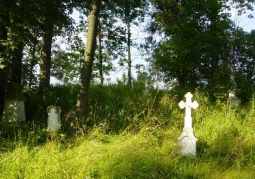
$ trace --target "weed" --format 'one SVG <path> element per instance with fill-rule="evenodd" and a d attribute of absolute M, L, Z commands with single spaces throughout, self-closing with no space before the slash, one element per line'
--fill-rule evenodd
<path fill-rule="evenodd" d="M 10 131 L 1 136 L 0 147 L 0 178 L 27 178 L 84 178 L 117 179 L 122 178 L 130 179 L 145 178 L 165 179 L 174 178 L 178 179 L 197 178 L 251 178 L 255 176 L 254 163 L 255 159 L 254 126 L 254 107 L 253 103 L 237 107 L 230 107 L 223 103 L 211 104 L 207 92 L 195 91 L 193 97 L 200 105 L 192 114 L 195 134 L 198 139 L 197 146 L 197 156 L 193 158 L 181 156 L 177 138 L 182 134 L 184 111 L 178 108 L 178 103 L 182 95 L 173 91 L 153 90 L 145 93 L 137 88 L 132 88 L 122 85 L 110 85 L 108 86 L 92 86 L 90 102 L 91 110 L 88 123 L 83 126 L 76 125 L 73 110 L 76 93 L 76 87 L 64 87 L 58 86 L 49 90 L 49 105 L 57 103 L 62 109 L 62 124 L 60 132 L 50 134 L 45 128 L 35 117 L 22 130 Z M 43 115 L 36 114 L 40 122 L 47 119 Z M 69 136 L 70 131 L 76 131 L 75 138 Z M 26 104 L 33 104 L 33 100 Z"/>

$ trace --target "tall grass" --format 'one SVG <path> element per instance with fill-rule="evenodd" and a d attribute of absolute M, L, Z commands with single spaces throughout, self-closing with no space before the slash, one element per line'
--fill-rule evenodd
<path fill-rule="evenodd" d="M 179 109 L 178 104 L 179 100 L 183 98 L 183 93 L 179 94 L 171 91 L 151 90 L 148 94 L 140 88 L 130 88 L 123 86 L 113 86 L 103 87 L 93 87 L 91 91 L 91 109 L 90 120 L 96 124 L 90 128 L 88 133 L 76 138 L 68 138 L 63 130 L 57 134 L 49 134 L 44 129 L 31 128 L 27 131 L 22 131 L 19 138 L 11 139 L 1 138 L 0 149 L 0 178 L 39 178 L 75 178 L 130 179 L 145 178 L 165 179 L 174 178 L 178 179 L 187 178 L 229 178 L 234 179 L 255 177 L 254 129 L 255 125 L 253 121 L 255 113 L 253 104 L 245 106 L 233 107 L 228 106 L 224 103 L 211 104 L 207 93 L 196 91 L 193 98 L 201 105 L 196 109 L 192 111 L 194 132 L 197 138 L 197 156 L 193 158 L 181 156 L 177 138 L 181 135 L 183 126 L 184 110 Z M 60 105 L 73 105 L 66 103 L 74 97 L 66 95 L 63 103 L 59 101 Z M 67 106 L 63 111 L 63 119 L 68 113 Z M 57 98 L 57 93 L 50 93 Z M 60 92 L 62 87 L 56 87 Z"/>

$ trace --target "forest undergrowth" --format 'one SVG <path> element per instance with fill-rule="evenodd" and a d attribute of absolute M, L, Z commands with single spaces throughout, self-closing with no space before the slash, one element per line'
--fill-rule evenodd
<path fill-rule="evenodd" d="M 253 100 L 248 104 L 235 107 L 228 106 L 226 100 L 215 102 L 211 101 L 207 92 L 199 91 L 191 91 L 194 95 L 193 99 L 199 103 L 199 107 L 192 112 L 194 132 L 197 138 L 197 157 L 185 157 L 180 154 L 178 139 L 182 132 L 185 110 L 179 108 L 178 104 L 180 100 L 184 100 L 184 95 L 189 90 L 158 90 L 152 89 L 148 91 L 140 87 L 129 88 L 123 85 L 112 85 L 108 86 L 91 86 L 89 122 L 83 126 L 76 127 L 76 136 L 70 136 L 69 132 L 73 121 L 68 121 L 75 106 L 76 88 L 68 86 L 55 86 L 49 92 L 48 105 L 61 105 L 62 113 L 61 130 L 57 133 L 51 133 L 47 132 L 44 125 L 47 120 L 47 113 L 33 111 L 35 94 L 31 91 L 27 91 L 26 111 L 29 121 L 26 128 L 6 131 L 2 130 L 0 140 L 0 178 L 7 179 L 26 178 L 47 179 L 52 178 L 56 179 L 73 178 L 90 179 L 94 178 L 111 179 L 153 179 L 165 179 L 174 178 L 178 179 L 195 178 L 228 178 L 232 179 L 247 178 L 255 178 L 255 125 L 254 121 L 255 113 Z"/>

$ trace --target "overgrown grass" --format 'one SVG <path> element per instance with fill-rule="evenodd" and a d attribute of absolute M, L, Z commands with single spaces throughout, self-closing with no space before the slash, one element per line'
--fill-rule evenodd
<path fill-rule="evenodd" d="M 195 178 L 229 178 L 233 179 L 246 178 L 254 178 L 255 174 L 255 139 L 254 122 L 255 112 L 253 104 L 245 106 L 233 107 L 228 106 L 224 103 L 211 104 L 207 94 L 202 92 L 194 91 L 194 98 L 200 105 L 196 110 L 192 111 L 194 131 L 197 139 L 197 157 L 181 157 L 177 138 L 181 135 L 185 110 L 178 109 L 178 101 L 183 98 L 183 94 L 166 91 L 153 90 L 147 93 L 141 89 L 129 88 L 122 86 L 113 86 L 103 87 L 92 87 L 91 94 L 91 111 L 90 118 L 96 125 L 90 128 L 89 132 L 76 138 L 69 138 L 63 129 L 59 134 L 50 134 L 44 129 L 38 129 L 38 126 L 21 132 L 14 138 L 1 138 L 0 145 L 0 178 L 34 178 L 71 178 L 132 179 L 145 178 L 165 179 L 174 178 L 178 179 Z M 68 100 L 75 99 L 69 95 L 59 101 L 60 106 L 66 104 L 72 107 L 73 103 L 67 104 Z M 68 113 L 68 107 L 64 105 L 63 120 Z M 62 87 L 57 87 L 56 91 L 60 92 Z M 50 93 L 57 98 L 57 93 Z"/>

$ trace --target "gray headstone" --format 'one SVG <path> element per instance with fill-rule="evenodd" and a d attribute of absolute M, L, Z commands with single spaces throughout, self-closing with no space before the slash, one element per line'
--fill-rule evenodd
<path fill-rule="evenodd" d="M 5 95 L 5 100 L 4 109 L 3 113 L 2 124 L 10 124 L 21 125 L 25 124 L 26 120 L 25 113 L 25 109 L 24 104 L 25 98 L 23 94 L 21 92 L 20 88 L 18 84 L 13 83 L 10 86 L 7 90 L 6 94 Z"/>
<path fill-rule="evenodd" d="M 47 108 L 48 116 L 48 124 L 47 129 L 48 131 L 57 132 L 59 130 L 60 126 L 60 118 L 61 108 L 58 106 L 50 106 Z"/>
<path fill-rule="evenodd" d="M 229 93 L 227 101 L 227 105 L 230 106 L 231 106 L 235 107 L 239 105 L 239 102 L 235 94 L 235 91 L 234 90 L 230 90 Z"/>

